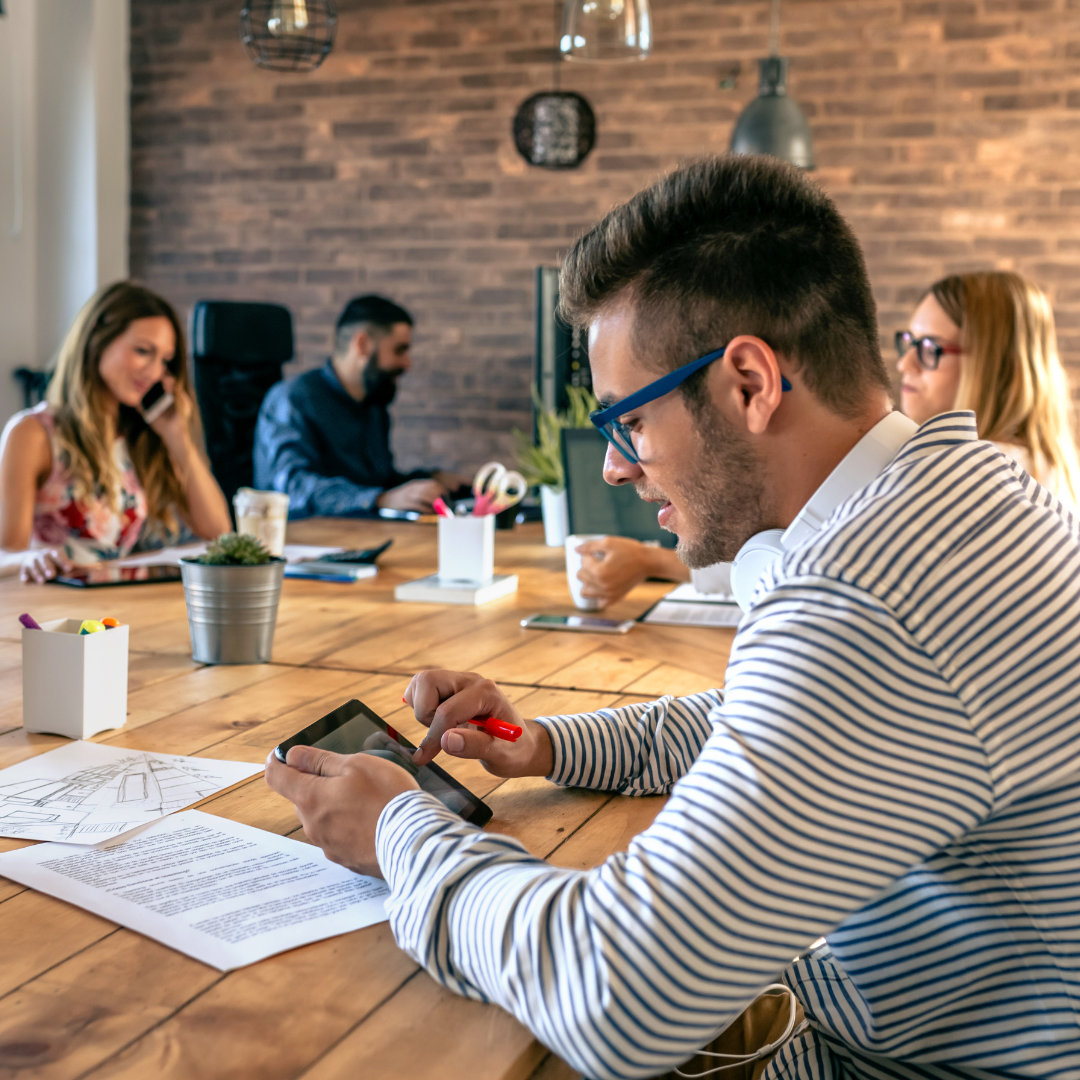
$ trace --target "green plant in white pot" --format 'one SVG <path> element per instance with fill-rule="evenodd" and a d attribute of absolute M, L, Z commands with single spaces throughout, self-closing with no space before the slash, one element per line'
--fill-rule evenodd
<path fill-rule="evenodd" d="M 270 660 L 285 560 L 271 555 L 256 538 L 246 534 L 226 533 L 214 540 L 201 556 L 180 561 L 194 661 L 211 664 L 265 663 Z"/>
<path fill-rule="evenodd" d="M 589 414 L 599 406 L 590 389 L 569 384 L 566 388 L 568 403 L 566 410 L 556 411 L 542 407 L 534 395 L 537 411 L 537 433 L 535 442 L 523 432 L 515 430 L 517 465 L 529 485 L 539 487 L 545 532 L 545 542 L 550 546 L 561 546 L 565 541 L 568 531 L 565 484 L 561 450 L 561 431 L 567 428 L 586 428 L 590 426 Z"/>

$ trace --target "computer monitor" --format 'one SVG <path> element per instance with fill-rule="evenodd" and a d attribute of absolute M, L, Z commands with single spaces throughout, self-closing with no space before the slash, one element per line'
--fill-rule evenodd
<path fill-rule="evenodd" d="M 536 350 L 534 369 L 534 438 L 537 432 L 536 419 L 538 409 L 560 412 L 566 409 L 569 401 L 567 386 L 591 388 L 591 374 L 588 363 L 586 335 L 582 329 L 569 326 L 558 317 L 558 268 L 542 266 L 536 270 Z"/>
<path fill-rule="evenodd" d="M 657 541 L 664 547 L 674 547 L 677 541 L 675 535 L 660 528 L 656 520 L 657 506 L 640 500 L 632 485 L 611 486 L 604 481 L 602 473 L 607 441 L 596 428 L 580 429 L 571 428 L 562 430 L 562 456 L 567 495 L 568 525 L 571 535 L 602 534 L 623 536 L 644 541 Z"/>

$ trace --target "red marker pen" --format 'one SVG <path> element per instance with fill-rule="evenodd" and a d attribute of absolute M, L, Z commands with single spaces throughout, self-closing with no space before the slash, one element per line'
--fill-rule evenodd
<path fill-rule="evenodd" d="M 475 724 L 484 732 L 496 738 L 512 742 L 520 738 L 524 730 L 518 725 L 492 717 L 479 717 L 470 719 L 469 722 Z"/>

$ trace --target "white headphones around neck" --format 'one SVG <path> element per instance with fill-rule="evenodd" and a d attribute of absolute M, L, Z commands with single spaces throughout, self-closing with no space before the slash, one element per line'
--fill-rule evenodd
<path fill-rule="evenodd" d="M 786 529 L 770 529 L 754 535 L 741 547 L 733 562 L 731 573 L 731 589 L 738 604 L 745 612 L 763 575 L 785 551 L 804 543 L 816 533 L 841 503 L 874 480 L 892 460 L 917 429 L 916 423 L 899 412 L 891 412 L 869 431 L 837 465 Z"/>

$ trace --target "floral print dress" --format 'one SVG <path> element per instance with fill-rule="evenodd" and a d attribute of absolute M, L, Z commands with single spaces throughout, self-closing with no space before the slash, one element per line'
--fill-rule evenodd
<path fill-rule="evenodd" d="M 101 491 L 90 498 L 75 498 L 70 474 L 62 463 L 56 437 L 54 416 L 46 402 L 16 415 L 9 423 L 9 429 L 29 414 L 35 416 L 49 434 L 53 464 L 50 474 L 37 492 L 34 505 L 32 544 L 36 547 L 62 547 L 75 563 L 88 563 L 125 556 L 136 550 L 147 514 L 145 496 L 123 438 L 118 435 L 114 445 L 114 458 L 121 480 L 116 508 Z"/>

